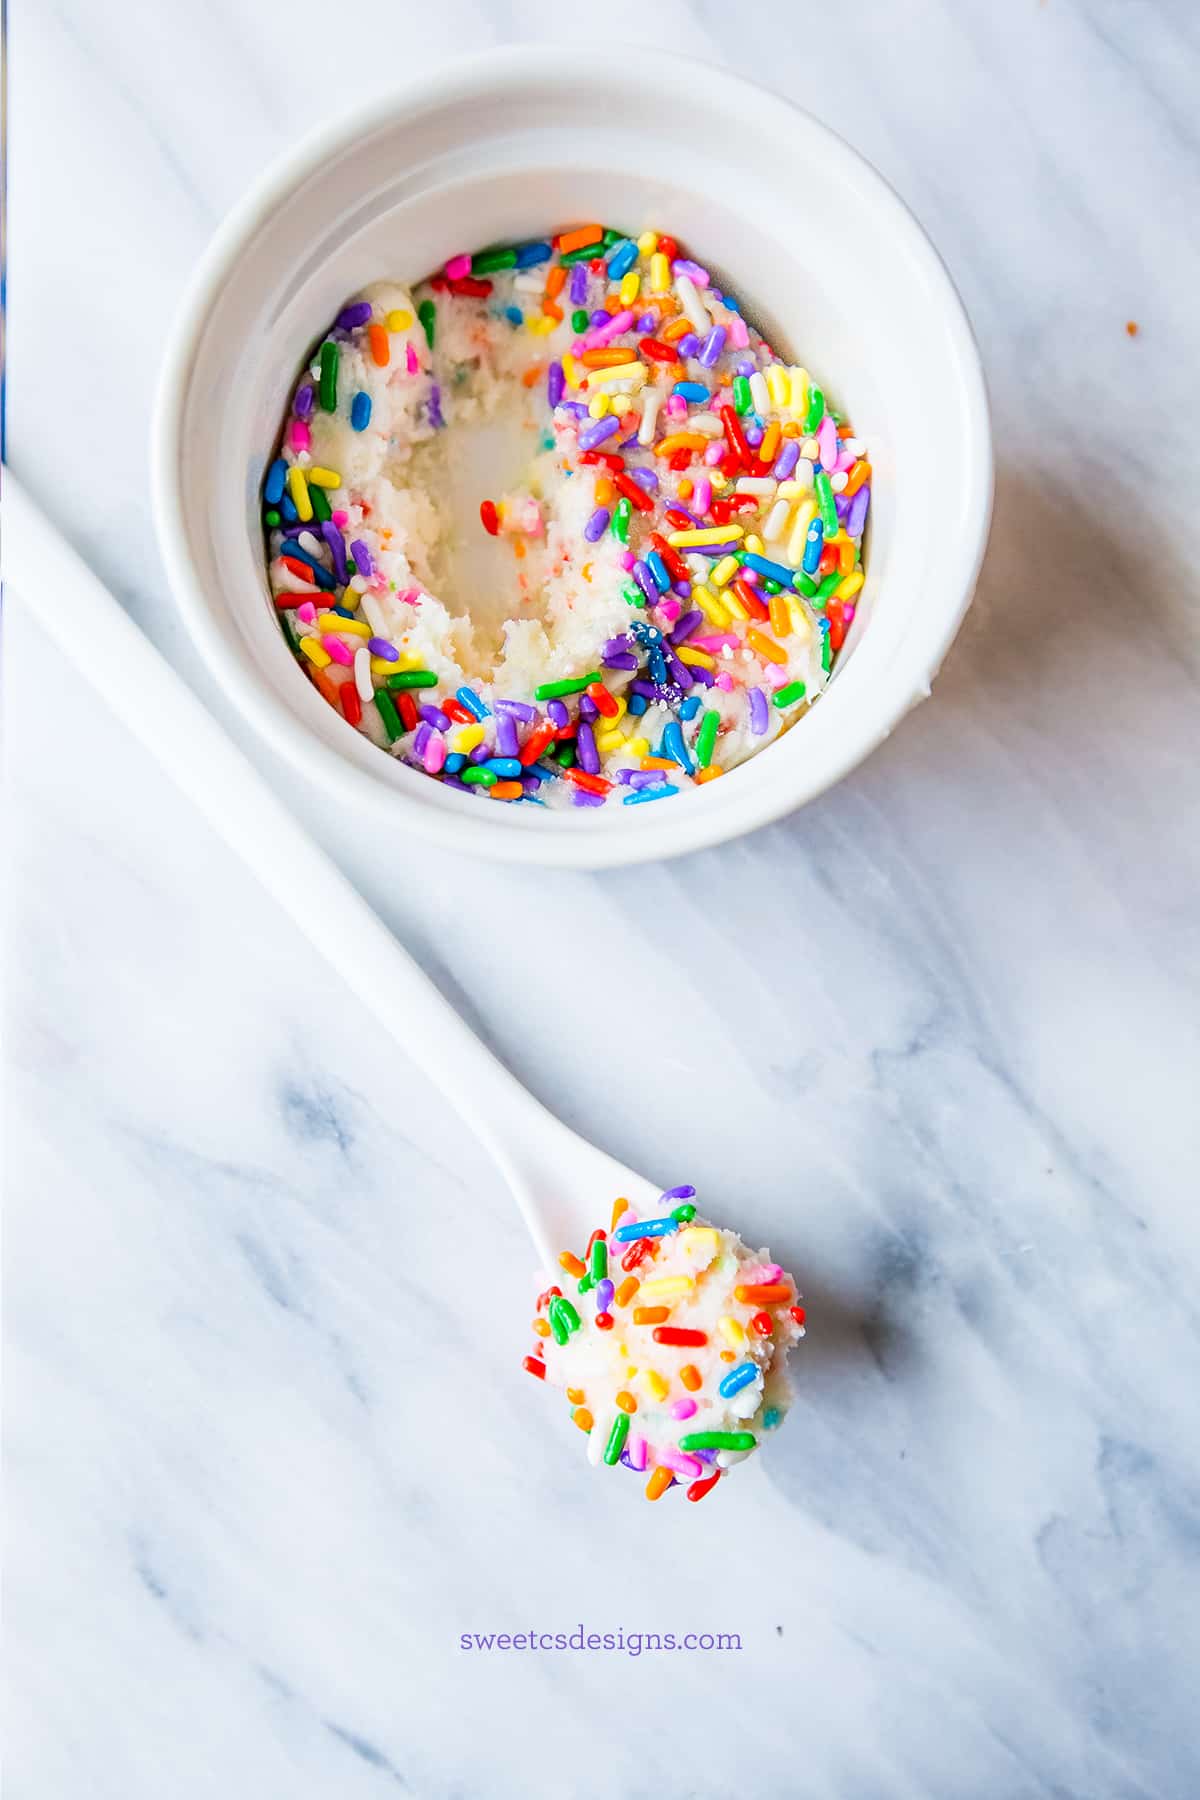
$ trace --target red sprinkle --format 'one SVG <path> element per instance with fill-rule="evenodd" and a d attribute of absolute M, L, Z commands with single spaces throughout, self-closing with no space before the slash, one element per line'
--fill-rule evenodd
<path fill-rule="evenodd" d="M 635 1242 L 631 1249 L 622 1257 L 621 1267 L 626 1273 L 631 1272 L 643 1262 L 654 1254 L 654 1239 L 643 1239 Z"/>
<path fill-rule="evenodd" d="M 440 702 L 440 709 L 455 722 L 469 725 L 476 722 L 474 715 L 456 699 L 448 698 Z"/>
<path fill-rule="evenodd" d="M 749 584 L 739 577 L 731 584 L 734 592 L 753 618 L 761 620 L 768 620 L 769 610 Z"/>
<path fill-rule="evenodd" d="M 298 579 L 306 581 L 309 585 L 309 592 L 315 592 L 316 585 L 313 581 L 311 567 L 284 554 L 279 558 L 286 568 Z"/>
<path fill-rule="evenodd" d="M 580 463 L 593 466 L 598 465 L 603 466 L 613 472 L 624 472 L 625 464 L 622 457 L 613 453 L 597 450 L 581 452 L 578 459 Z"/>
<path fill-rule="evenodd" d="M 642 354 L 662 363 L 675 363 L 678 359 L 677 354 L 674 348 L 651 336 L 640 338 L 638 348 Z"/>
<path fill-rule="evenodd" d="M 685 1346 L 702 1346 L 708 1342 L 708 1335 L 703 1331 L 665 1326 L 654 1328 L 653 1337 L 656 1342 L 666 1345 Z"/>
<path fill-rule="evenodd" d="M 481 278 L 463 277 L 447 281 L 447 285 L 451 294 L 482 298 L 490 296 L 493 290 L 493 284 L 488 280 Z"/>
<path fill-rule="evenodd" d="M 415 699 L 409 691 L 400 690 L 392 695 L 407 731 L 415 731 L 420 721 L 420 717 Z"/>
<path fill-rule="evenodd" d="M 658 532 L 651 532 L 649 541 L 658 552 L 673 581 L 691 581 L 689 570 L 675 549 L 671 547 Z M 688 525 L 679 529 L 692 528 L 689 520 Z"/>
<path fill-rule="evenodd" d="M 627 498 L 635 509 L 645 512 L 652 511 L 654 503 L 644 489 L 623 470 L 613 472 L 614 485 L 623 496 Z"/>
<path fill-rule="evenodd" d="M 611 718 L 617 716 L 620 710 L 617 700 L 603 682 L 590 683 L 585 692 L 603 716 Z"/>
<path fill-rule="evenodd" d="M 730 405 L 720 406 L 719 415 L 725 428 L 725 433 L 731 447 L 736 453 L 740 462 L 747 465 L 758 459 L 753 458 L 736 415 Z"/>
<path fill-rule="evenodd" d="M 499 520 L 497 508 L 490 499 L 484 499 L 479 508 L 481 521 L 486 531 L 493 536 L 497 536 L 499 532 Z"/>
<path fill-rule="evenodd" d="M 715 1486 L 721 1478 L 723 1471 L 717 1470 L 711 1475 L 691 1483 L 686 1490 L 686 1497 L 688 1501 L 697 1502 L 706 1496 Z"/>
<path fill-rule="evenodd" d="M 542 1360 L 533 1356 L 527 1356 L 523 1359 L 522 1367 L 532 1375 L 540 1379 L 544 1379 L 546 1374 L 545 1364 Z"/>
<path fill-rule="evenodd" d="M 552 1297 L 562 1297 L 561 1288 L 557 1286 L 552 1286 L 539 1295 L 536 1304 L 535 1310 L 540 1312 L 544 1305 L 547 1305 L 549 1301 Z"/>
<path fill-rule="evenodd" d="M 605 1330 L 611 1330 L 614 1324 L 614 1320 L 612 1315 L 606 1312 L 598 1312 L 595 1317 L 595 1324 L 598 1329 Z"/>
<path fill-rule="evenodd" d="M 524 746 L 520 749 L 519 758 L 523 766 L 529 767 L 538 760 L 555 737 L 556 731 L 552 722 L 544 719 L 535 726 Z"/>
<path fill-rule="evenodd" d="M 362 721 L 362 700 L 352 679 L 341 684 L 339 694 L 343 714 L 350 724 L 356 726 Z"/>
<path fill-rule="evenodd" d="M 613 783 L 598 775 L 590 774 L 576 767 L 562 769 L 562 777 L 585 791 L 595 794 L 606 794 L 611 791 Z"/>
<path fill-rule="evenodd" d="M 803 1307 L 796 1305 L 789 1308 L 789 1313 L 794 1322 L 799 1325 L 804 1325 L 806 1318 L 806 1312 Z"/>
<path fill-rule="evenodd" d="M 692 458 L 692 451 L 686 448 L 680 448 L 671 454 L 668 460 L 668 465 L 671 470 L 679 472 L 685 469 L 690 465 Z"/>
<path fill-rule="evenodd" d="M 754 1314 L 749 1323 L 751 1331 L 762 1337 L 770 1336 L 773 1329 L 773 1323 L 769 1314 L 764 1311 Z"/>
<path fill-rule="evenodd" d="M 679 258 L 679 249 L 677 241 L 671 236 L 665 235 L 658 238 L 657 251 L 665 256 L 670 263 Z"/>

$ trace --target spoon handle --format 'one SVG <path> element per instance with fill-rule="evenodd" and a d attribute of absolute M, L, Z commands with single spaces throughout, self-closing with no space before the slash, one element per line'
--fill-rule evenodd
<path fill-rule="evenodd" d="M 504 1175 L 545 1267 L 553 1266 L 554 1250 L 588 1231 L 609 1197 L 622 1192 L 639 1201 L 653 1191 L 646 1183 L 576 1135 L 536 1100 L 466 1024 L 329 857 L 294 818 L 257 770 L 91 571 L 42 515 L 6 466 L 4 472 L 5 578 L 27 601 L 38 591 L 53 597 L 35 620 L 105 699 L 136 694 L 137 704 L 121 714 L 124 724 L 256 876 L 393 1038 L 413 1047 L 416 1063 L 446 1096 Z"/>

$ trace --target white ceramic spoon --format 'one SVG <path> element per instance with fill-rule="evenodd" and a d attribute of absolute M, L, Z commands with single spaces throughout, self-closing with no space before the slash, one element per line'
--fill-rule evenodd
<path fill-rule="evenodd" d="M 101 695 L 137 693 L 137 706 L 122 715 L 123 723 L 241 858 L 392 1037 L 397 1039 L 427 1077 L 439 1087 L 504 1174 L 545 1269 L 555 1268 L 558 1249 L 584 1242 L 619 1194 L 641 1212 L 661 1190 L 576 1135 L 535 1100 L 470 1029 L 329 858 L 300 826 L 259 773 L 88 568 L 39 511 L 6 466 L 3 497 L 4 577 L 29 605 L 40 594 L 35 620 Z M 326 930 L 330 918 L 340 923 L 336 934 Z"/>

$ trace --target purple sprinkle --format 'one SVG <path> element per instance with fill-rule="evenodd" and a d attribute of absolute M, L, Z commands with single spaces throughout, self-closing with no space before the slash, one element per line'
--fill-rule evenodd
<path fill-rule="evenodd" d="M 587 295 L 588 281 L 588 272 L 585 263 L 581 261 L 572 266 L 569 284 L 569 297 L 573 306 L 578 307 L 582 305 Z"/>
<path fill-rule="evenodd" d="M 521 778 L 522 789 L 526 795 L 536 795 L 542 779 L 531 772 Z"/>
<path fill-rule="evenodd" d="M 593 807 L 605 805 L 605 796 L 600 794 L 594 794 L 576 787 L 573 791 L 573 805 L 578 806 L 588 806 Z"/>
<path fill-rule="evenodd" d="M 494 753 L 485 741 L 476 746 L 469 754 L 469 760 L 476 765 L 488 760 Z"/>
<path fill-rule="evenodd" d="M 507 714 L 526 723 L 532 723 L 537 717 L 537 709 L 533 706 L 519 701 L 506 698 L 498 698 L 493 703 L 494 709 L 497 714 Z"/>
<path fill-rule="evenodd" d="M 648 493 L 656 493 L 659 487 L 659 479 L 657 475 L 651 468 L 639 467 L 629 471 L 633 480 Z"/>
<path fill-rule="evenodd" d="M 701 346 L 701 341 L 695 331 L 689 331 L 680 338 L 676 345 L 677 354 L 681 359 L 686 360 L 696 356 Z"/>
<path fill-rule="evenodd" d="M 870 501 L 870 483 L 860 488 L 852 498 L 847 519 L 847 534 L 852 538 L 858 536 L 863 530 Z"/>
<path fill-rule="evenodd" d="M 707 1464 L 711 1464 L 715 1462 L 718 1453 L 716 1449 L 712 1448 L 701 1448 L 690 1452 Z"/>
<path fill-rule="evenodd" d="M 579 433 L 578 440 L 579 448 L 585 452 L 596 448 L 619 430 L 620 426 L 618 418 L 614 415 L 610 414 L 597 420 Z"/>
<path fill-rule="evenodd" d="M 747 378 L 756 372 L 756 366 L 753 360 L 743 357 L 735 363 L 735 373 Z"/>
<path fill-rule="evenodd" d="M 618 654 L 631 648 L 634 640 L 629 633 L 622 633 L 607 640 L 603 647 L 604 654 Z"/>
<path fill-rule="evenodd" d="M 583 403 L 571 401 L 561 401 L 559 409 L 565 412 L 568 416 L 578 419 L 583 419 L 589 416 L 587 407 Z"/>
<path fill-rule="evenodd" d="M 628 768 L 624 768 L 616 772 L 616 779 L 619 783 L 630 784 L 634 776 L 638 772 Z"/>
<path fill-rule="evenodd" d="M 676 276 L 685 275 L 691 279 L 696 286 L 708 288 L 710 279 L 708 271 L 690 259 L 677 259 L 672 264 L 672 273 Z"/>
<path fill-rule="evenodd" d="M 769 719 L 766 697 L 762 689 L 756 686 L 748 689 L 748 695 L 750 714 L 750 728 L 753 735 L 761 736 L 767 731 Z"/>
<path fill-rule="evenodd" d="M 799 459 L 799 441 L 793 438 L 785 440 L 772 471 L 774 477 L 779 480 L 784 480 L 791 476 Z"/>
<path fill-rule="evenodd" d="M 688 544 L 687 549 L 688 555 L 698 555 L 715 559 L 724 556 L 728 551 L 728 544 L 724 543 L 716 544 L 698 544 Z"/>
<path fill-rule="evenodd" d="M 563 729 L 569 722 L 569 711 L 562 699 L 552 699 L 547 704 L 546 711 L 550 722 L 554 724 L 557 729 Z"/>
<path fill-rule="evenodd" d="M 516 757 L 519 753 L 519 743 L 516 722 L 510 715 L 498 713 L 496 719 L 496 754 L 503 757 Z"/>
<path fill-rule="evenodd" d="M 656 685 L 644 679 L 638 679 L 629 684 L 631 692 L 649 700 L 657 700 L 660 691 Z"/>
<path fill-rule="evenodd" d="M 547 375 L 547 392 L 548 404 L 552 410 L 557 407 L 563 398 L 565 379 L 563 368 L 560 361 L 556 360 L 550 364 Z"/>
<path fill-rule="evenodd" d="M 845 521 L 849 513 L 852 501 L 846 498 L 844 494 L 837 494 L 834 498 L 835 512 L 839 521 Z"/>
<path fill-rule="evenodd" d="M 612 316 L 604 309 L 598 309 L 589 315 L 589 326 L 593 329 L 598 329 L 609 324 Z"/>
<path fill-rule="evenodd" d="M 441 399 L 440 386 L 436 382 L 431 385 L 428 401 L 428 415 L 430 424 L 436 429 L 442 429 L 445 423 L 441 408 Z"/>
<path fill-rule="evenodd" d="M 680 1202 L 689 1200 L 695 1197 L 697 1190 L 693 1184 L 682 1184 L 661 1192 L 660 1201 L 676 1201 Z"/>
<path fill-rule="evenodd" d="M 637 657 L 631 652 L 620 651 L 606 654 L 602 658 L 603 666 L 610 669 L 632 671 L 636 669 L 638 665 Z"/>
<path fill-rule="evenodd" d="M 656 604 L 659 597 L 659 591 L 647 565 L 641 558 L 635 561 L 632 573 L 634 580 L 650 605 Z"/>
<path fill-rule="evenodd" d="M 603 535 L 610 522 L 611 514 L 608 508 L 599 505 L 591 514 L 584 527 L 584 535 L 586 540 L 593 543 L 598 542 Z"/>
<path fill-rule="evenodd" d="M 726 328 L 720 325 L 714 325 L 707 335 L 698 353 L 698 359 L 702 366 L 710 368 L 715 366 L 723 350 L 727 335 Z"/>
<path fill-rule="evenodd" d="M 755 423 L 749 423 L 743 427 L 746 442 L 756 449 L 763 439 L 763 429 Z"/>
<path fill-rule="evenodd" d="M 334 575 L 339 585 L 346 586 L 348 576 L 345 544 L 340 530 L 330 519 L 321 523 L 322 536 L 330 549 Z"/>
<path fill-rule="evenodd" d="M 622 771 L 622 775 L 631 787 L 638 789 L 658 785 L 663 782 L 665 771 L 656 770 L 632 771 Z"/>
<path fill-rule="evenodd" d="M 587 774 L 598 774 L 600 767 L 600 756 L 596 747 L 593 729 L 591 723 L 585 719 L 581 719 L 577 732 L 577 752 L 579 765 Z"/>
<path fill-rule="evenodd" d="M 421 718 L 434 729 L 442 733 L 448 732 L 452 720 L 441 709 L 429 704 L 420 704 L 419 711 Z"/>
<path fill-rule="evenodd" d="M 399 660 L 399 652 L 393 644 L 386 640 L 378 637 L 371 637 L 367 643 L 368 650 L 373 654 L 390 662 Z"/>
<path fill-rule="evenodd" d="M 336 318 L 335 327 L 348 331 L 369 322 L 372 314 L 372 305 L 366 301 L 352 304 L 343 309 Z"/>
<path fill-rule="evenodd" d="M 656 315 L 652 312 L 641 315 L 636 322 L 636 330 L 641 333 L 653 333 L 657 322 Z"/>
<path fill-rule="evenodd" d="M 672 584 L 672 591 L 678 596 L 682 598 L 686 598 L 690 595 L 691 585 L 688 581 L 680 579 Z"/>
<path fill-rule="evenodd" d="M 298 418 L 306 419 L 312 414 L 314 403 L 314 390 L 311 383 L 305 383 L 297 390 L 293 403 L 293 411 Z"/>
<path fill-rule="evenodd" d="M 599 711 L 594 701 L 586 693 L 580 696 L 578 703 L 580 718 L 590 722 L 595 720 Z"/>
<path fill-rule="evenodd" d="M 615 1291 L 613 1282 L 606 1278 L 597 1283 L 596 1292 L 597 1310 L 605 1312 L 609 1312 Z"/>
<path fill-rule="evenodd" d="M 419 757 L 423 755 L 426 746 L 432 734 L 431 726 L 426 722 L 422 722 L 418 727 L 414 736 L 412 748 L 415 755 Z"/>
<path fill-rule="evenodd" d="M 356 565 L 357 572 L 361 575 L 368 578 L 372 576 L 374 569 L 373 560 L 369 549 L 362 539 L 351 541 L 350 549 Z"/>
<path fill-rule="evenodd" d="M 670 642 L 674 644 L 681 644 L 695 631 L 704 618 L 703 612 L 699 609 L 694 609 L 687 612 L 680 617 L 670 635 Z"/>
<path fill-rule="evenodd" d="M 710 689 L 715 683 L 715 677 L 711 671 L 700 665 L 689 668 L 693 683 Z"/>
<path fill-rule="evenodd" d="M 668 660 L 673 679 L 682 690 L 687 691 L 693 686 L 697 674 L 708 672 L 696 670 L 681 661 L 672 654 L 668 653 Z"/>

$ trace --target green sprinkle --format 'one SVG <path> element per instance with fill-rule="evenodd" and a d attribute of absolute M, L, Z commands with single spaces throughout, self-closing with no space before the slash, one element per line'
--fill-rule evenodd
<path fill-rule="evenodd" d="M 515 248 L 500 247 L 481 252 L 473 256 L 471 262 L 471 273 L 475 276 L 484 275 L 514 268 L 517 261 L 517 252 Z"/>
<path fill-rule="evenodd" d="M 775 595 L 781 592 L 781 585 L 777 582 L 768 579 L 764 579 L 759 583 L 763 590 L 769 595 Z"/>
<path fill-rule="evenodd" d="M 834 592 L 843 578 L 839 571 L 834 571 L 822 581 L 817 591 L 815 598 L 823 602 L 827 600 Z"/>
<path fill-rule="evenodd" d="M 564 1298 L 556 1298 L 556 1305 L 561 1316 L 566 1324 L 568 1331 L 573 1332 L 579 1329 L 581 1321 L 578 1313 L 570 1301 Z M 491 773 L 491 771 L 484 771 L 480 770 L 479 773 Z"/>
<path fill-rule="evenodd" d="M 612 228 L 605 228 L 603 232 L 602 241 L 604 248 L 610 248 L 618 243 L 626 240 L 627 234 Z"/>
<path fill-rule="evenodd" d="M 823 671 L 828 673 L 831 667 L 832 659 L 832 647 L 829 633 L 826 631 L 822 633 L 821 661 Z"/>
<path fill-rule="evenodd" d="M 561 1303 L 558 1297 L 553 1297 L 549 1303 L 548 1312 L 548 1319 L 556 1342 L 561 1346 L 567 1343 L 570 1333 L 566 1322 L 561 1314 L 560 1307 Z"/>
<path fill-rule="evenodd" d="M 586 308 L 579 308 L 572 313 L 571 320 L 572 330 L 578 335 L 584 333 L 588 328 L 590 316 Z"/>
<path fill-rule="evenodd" d="M 427 688 L 437 686 L 439 677 L 432 671 L 422 669 L 397 671 L 386 678 L 386 686 L 393 690 L 401 690 Z"/>
<path fill-rule="evenodd" d="M 570 768 L 574 766 L 576 761 L 576 749 L 574 743 L 565 742 L 558 747 L 556 754 L 559 765 L 564 768 Z"/>
<path fill-rule="evenodd" d="M 338 345 L 328 340 L 321 346 L 320 357 L 319 400 L 322 410 L 332 413 L 337 410 L 337 386 L 339 359 Z"/>
<path fill-rule="evenodd" d="M 602 238 L 589 245 L 584 246 L 560 256 L 559 260 L 562 266 L 571 266 L 578 262 L 594 258 L 602 247 L 604 238 Z"/>
<path fill-rule="evenodd" d="M 814 384 L 810 389 L 808 405 L 803 424 L 803 430 L 810 435 L 818 428 L 825 411 L 825 404 L 823 391 Z"/>
<path fill-rule="evenodd" d="M 590 1291 L 594 1285 L 591 1275 L 586 1274 L 577 1281 L 577 1292 L 582 1295 Z"/>
<path fill-rule="evenodd" d="M 710 765 L 720 722 L 720 714 L 715 710 L 708 710 L 704 714 L 696 742 L 695 752 L 700 768 L 706 768 Z"/>
<path fill-rule="evenodd" d="M 814 486 L 827 541 L 837 533 L 839 525 L 834 497 L 828 473 L 823 469 L 818 469 L 814 477 Z"/>
<path fill-rule="evenodd" d="M 269 528 L 277 528 L 281 523 L 281 516 L 279 512 L 273 509 L 268 509 L 264 515 L 264 524 Z"/>
<path fill-rule="evenodd" d="M 375 703 L 390 742 L 395 742 L 405 731 L 390 694 L 381 689 L 375 692 Z"/>
<path fill-rule="evenodd" d="M 483 767 L 473 765 L 462 770 L 459 777 L 462 782 L 469 785 L 478 785 L 486 788 L 496 784 L 498 777 L 496 773 Z"/>
<path fill-rule="evenodd" d="M 534 697 L 538 702 L 581 693 L 589 685 L 602 679 L 599 671 L 592 671 L 579 678 L 555 681 L 542 684 L 535 689 Z"/>
<path fill-rule="evenodd" d="M 749 1432 L 700 1431 L 683 1435 L 679 1441 L 679 1448 L 686 1452 L 702 1449 L 746 1451 L 756 1448 L 756 1438 Z"/>
<path fill-rule="evenodd" d="M 793 576 L 793 585 L 794 589 L 807 597 L 811 597 L 817 593 L 817 584 L 814 578 L 810 576 L 802 570 L 798 570 Z"/>
<path fill-rule="evenodd" d="M 280 611 L 278 615 L 284 634 L 293 653 L 298 657 L 303 655 L 299 646 L 299 637 L 289 615 L 286 611 Z"/>
<path fill-rule="evenodd" d="M 419 318 L 430 350 L 434 347 L 436 331 L 436 307 L 433 299 L 427 298 L 420 302 L 417 309 Z"/>
<path fill-rule="evenodd" d="M 627 546 L 632 507 L 627 497 L 622 496 L 618 501 L 613 511 L 611 526 L 612 535 L 623 545 Z"/>
<path fill-rule="evenodd" d="M 671 1217 L 683 1224 L 689 1223 L 696 1215 L 696 1206 L 689 1202 L 672 1209 Z"/>
<path fill-rule="evenodd" d="M 782 709 L 791 705 L 804 698 L 806 691 L 805 683 L 801 681 L 795 681 L 776 691 L 773 697 L 773 702 L 776 707 Z"/>
<path fill-rule="evenodd" d="M 590 1262 L 590 1275 L 593 1282 L 598 1282 L 606 1278 L 608 1270 L 607 1244 L 605 1239 L 597 1238 L 592 1246 Z"/>
<path fill-rule="evenodd" d="M 748 414 L 752 407 L 752 398 L 748 378 L 739 375 L 734 377 L 732 385 L 732 392 L 735 411 L 740 415 Z"/>
<path fill-rule="evenodd" d="M 309 486 L 309 494 L 315 519 L 319 524 L 328 521 L 332 518 L 332 509 L 324 489 L 314 484 Z"/>
<path fill-rule="evenodd" d="M 624 1447 L 629 1429 L 629 1416 L 621 1410 L 614 1419 L 603 1454 L 603 1459 L 606 1465 L 612 1466 L 616 1464 Z"/>
<path fill-rule="evenodd" d="M 626 582 L 622 588 L 622 596 L 630 607 L 643 607 L 645 603 L 645 597 L 634 582 Z"/>

